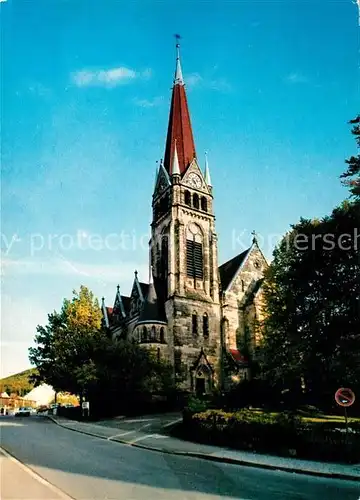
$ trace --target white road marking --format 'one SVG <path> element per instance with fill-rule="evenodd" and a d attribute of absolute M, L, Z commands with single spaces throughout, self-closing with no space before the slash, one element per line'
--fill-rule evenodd
<path fill-rule="evenodd" d="M 107 440 L 111 440 L 117 437 L 119 437 L 127 435 L 132 433 L 136 431 L 130 430 L 132 431 L 127 431 L 122 433 L 116 434 L 107 438 Z"/>
<path fill-rule="evenodd" d="M 141 419 L 133 419 L 125 420 L 124 423 L 132 423 L 143 422 L 147 422 L 156 420 L 156 418 L 148 418 L 143 419 L 139 418 Z"/>
<path fill-rule="evenodd" d="M 139 441 L 144 440 L 149 438 L 160 439 L 166 439 L 169 437 L 164 435 L 158 434 L 147 434 L 149 435 L 144 435 L 134 439 L 133 440 L 128 442 L 128 444 L 133 444 Z"/>
<path fill-rule="evenodd" d="M 74 498 L 68 495 L 58 488 L 39 475 L 30 468 L 14 457 L 1 447 L 0 448 L 0 452 L 7 458 L 18 466 L 27 473 L 34 479 L 51 490 L 57 495 L 64 500 L 74 500 Z"/>
<path fill-rule="evenodd" d="M 183 421 L 183 418 L 179 418 L 177 419 L 172 421 L 167 423 L 168 424 L 163 425 L 163 428 L 166 428 L 171 426 L 177 423 L 179 423 Z"/>
<path fill-rule="evenodd" d="M 144 435 L 134 439 L 134 440 L 128 442 L 128 444 L 133 444 L 139 441 L 147 439 L 153 437 L 153 434 L 148 434 L 150 435 Z"/>
<path fill-rule="evenodd" d="M 141 431 L 141 430 L 151 426 L 151 424 L 146 424 L 142 426 L 138 429 L 137 430 L 137 431 Z"/>
<path fill-rule="evenodd" d="M 16 422 L 8 421 L 0 421 L 0 427 L 10 426 L 13 427 L 20 427 L 24 426 L 24 424 Z"/>

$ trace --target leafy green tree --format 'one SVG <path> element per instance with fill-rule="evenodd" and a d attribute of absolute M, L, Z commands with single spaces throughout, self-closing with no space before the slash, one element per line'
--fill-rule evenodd
<path fill-rule="evenodd" d="M 357 156 L 353 156 L 346 160 L 346 162 L 348 165 L 347 171 L 340 176 L 344 179 L 343 183 L 348 186 L 352 195 L 356 197 L 360 197 L 360 155 L 358 154 Z M 352 131 L 352 133 L 355 137 L 358 149 L 360 148 L 360 114 L 356 118 L 350 121 L 350 124 L 354 125 Z"/>
<path fill-rule="evenodd" d="M 300 380 L 304 379 L 306 388 L 319 398 L 327 392 L 331 392 L 340 384 L 360 385 L 360 270 L 358 233 L 360 217 L 360 201 L 345 202 L 320 222 L 302 219 L 282 241 L 274 253 L 274 259 L 267 272 L 264 288 L 266 307 L 266 318 L 264 324 L 264 341 L 262 357 L 264 374 L 270 380 L 292 390 L 300 385 Z"/>
<path fill-rule="evenodd" d="M 92 402 L 92 408 L 99 414 L 112 408 L 114 412 L 138 399 L 149 397 L 154 393 L 169 394 L 174 388 L 172 368 L 167 362 L 159 360 L 156 352 L 142 348 L 135 342 L 124 340 L 113 340 L 101 326 L 101 312 L 97 300 L 86 287 L 81 287 L 79 294 L 74 291 L 72 301 L 64 299 L 61 311 L 49 314 L 47 326 L 38 326 L 35 339 L 36 347 L 30 349 L 29 359 L 37 368 L 38 374 L 37 379 L 52 385 L 56 391 L 65 391 L 85 397 Z"/>
<path fill-rule="evenodd" d="M 345 201 L 328 216 L 321 220 L 300 220 L 283 239 L 275 250 L 273 261 L 266 273 L 264 288 L 266 308 L 264 325 L 264 338 L 261 355 L 263 375 L 276 386 L 293 391 L 299 390 L 300 382 L 305 383 L 305 389 L 319 400 L 324 396 L 328 398 L 335 388 L 344 384 L 360 388 L 360 180 L 360 156 L 347 159 L 348 170 L 341 176 L 353 195 L 355 201 Z M 358 146 L 360 146 L 360 115 L 351 121 Z"/>
<path fill-rule="evenodd" d="M 38 326 L 35 341 L 36 347 L 29 348 L 29 359 L 36 367 L 38 371 L 37 379 L 52 385 L 56 391 L 64 390 L 78 394 L 87 389 L 94 381 L 95 373 L 91 366 L 96 343 L 100 334 L 101 318 L 101 311 L 97 300 L 86 287 L 82 286 L 79 292 L 74 291 L 72 301 L 64 299 L 60 313 L 55 311 L 48 315 L 48 324 L 44 326 Z"/>

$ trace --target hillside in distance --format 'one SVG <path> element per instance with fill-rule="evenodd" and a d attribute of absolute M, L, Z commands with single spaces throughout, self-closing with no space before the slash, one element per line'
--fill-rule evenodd
<path fill-rule="evenodd" d="M 29 381 L 29 377 L 36 374 L 37 372 L 36 368 L 32 368 L 27 370 L 11 375 L 0 380 L 0 392 L 5 392 L 9 395 L 16 394 L 20 396 L 24 396 L 26 394 L 34 388 L 34 383 Z"/>

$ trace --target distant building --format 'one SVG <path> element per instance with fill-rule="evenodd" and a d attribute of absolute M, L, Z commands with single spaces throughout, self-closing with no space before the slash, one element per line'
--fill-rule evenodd
<path fill-rule="evenodd" d="M 41 386 L 36 387 L 29 392 L 23 399 L 26 400 L 31 400 L 36 402 L 36 406 L 46 405 L 50 404 L 53 400 L 55 396 L 55 391 L 51 386 L 46 384 L 39 385 Z"/>
<path fill-rule="evenodd" d="M 102 303 L 103 321 L 115 338 L 132 338 L 145 347 L 152 347 L 156 350 L 158 357 L 169 360 L 174 366 L 174 374 L 184 390 L 200 393 L 208 393 L 217 385 L 222 385 L 251 376 L 247 357 L 239 350 L 239 346 L 246 344 L 246 352 L 255 355 L 260 336 L 258 325 L 262 315 L 262 286 L 263 274 L 268 265 L 255 236 L 247 249 L 219 267 L 218 262 L 218 239 L 215 226 L 214 196 L 208 161 L 206 156 L 204 172 L 200 167 L 195 147 L 178 47 L 164 159 L 157 170 L 152 202 L 151 238 L 149 244 L 149 284 L 140 282 L 136 271 L 130 296 L 121 295 L 118 285 L 113 307 L 106 307 L 104 298 Z M 222 362 L 226 357 L 234 373 L 221 381 Z M 237 213 L 234 218 L 237 224 L 238 217 Z"/>

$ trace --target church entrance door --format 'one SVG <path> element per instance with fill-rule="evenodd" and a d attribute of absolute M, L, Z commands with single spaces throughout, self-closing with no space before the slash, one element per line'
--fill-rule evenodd
<path fill-rule="evenodd" d="M 206 391 L 205 386 L 205 378 L 203 377 L 196 377 L 196 388 L 195 386 L 196 394 L 197 396 L 201 396 L 205 394 Z"/>

